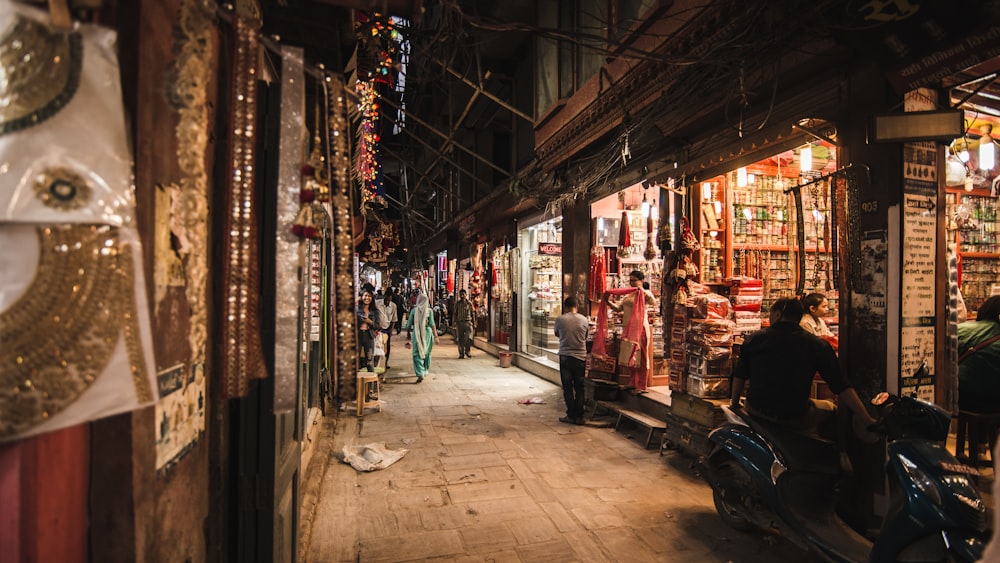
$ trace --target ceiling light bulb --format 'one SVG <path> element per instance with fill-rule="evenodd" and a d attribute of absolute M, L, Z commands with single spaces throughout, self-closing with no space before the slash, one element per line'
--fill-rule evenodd
<path fill-rule="evenodd" d="M 995 162 L 995 144 L 994 144 L 989 131 L 986 131 L 984 126 L 984 135 L 980 138 L 979 153 L 979 168 L 982 170 L 990 170 L 994 168 Z"/>
<path fill-rule="evenodd" d="M 811 145 L 807 145 L 807 146 L 800 150 L 800 171 L 803 172 L 811 171 L 813 163 L 812 162 L 812 152 Z"/>
<path fill-rule="evenodd" d="M 648 218 L 650 214 L 650 204 L 644 193 L 641 205 L 641 211 L 643 217 Z"/>

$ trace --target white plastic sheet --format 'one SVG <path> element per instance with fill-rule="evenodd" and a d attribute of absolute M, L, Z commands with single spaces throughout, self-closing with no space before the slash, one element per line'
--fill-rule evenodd
<path fill-rule="evenodd" d="M 398 461 L 407 453 L 408 449 L 392 450 L 388 449 L 385 445 L 372 443 L 363 445 L 346 444 L 343 449 L 342 461 L 361 471 L 372 471 L 386 468 Z"/>

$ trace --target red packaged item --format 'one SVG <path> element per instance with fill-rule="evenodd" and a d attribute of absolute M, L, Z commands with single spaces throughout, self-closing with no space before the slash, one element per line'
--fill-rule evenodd
<path fill-rule="evenodd" d="M 763 280 L 756 278 L 741 276 L 733 276 L 725 280 L 726 285 L 735 288 L 763 288 Z"/>
<path fill-rule="evenodd" d="M 720 295 L 713 293 L 693 296 L 688 301 L 691 310 L 690 315 L 693 318 L 708 319 L 729 319 L 731 312 L 731 305 L 728 299 Z"/>
<path fill-rule="evenodd" d="M 687 339 L 688 343 L 709 347 L 726 347 L 732 345 L 734 329 L 732 322 L 727 320 L 707 320 L 691 319 L 687 335 Z"/>

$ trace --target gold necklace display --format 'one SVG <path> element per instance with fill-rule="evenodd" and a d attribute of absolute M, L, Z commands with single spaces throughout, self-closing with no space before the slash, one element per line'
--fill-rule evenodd
<path fill-rule="evenodd" d="M 83 56 L 82 40 L 79 33 L 55 31 L 34 20 L 18 15 L 9 33 L 0 38 L 0 71 L 3 75 L 0 85 L 0 135 L 28 128 L 48 119 L 64 107 L 72 98 L 79 87 Z"/>
<path fill-rule="evenodd" d="M 88 204 L 91 198 L 93 191 L 90 186 L 81 175 L 67 168 L 58 167 L 45 169 L 36 176 L 33 187 L 37 198 L 45 205 L 58 210 L 69 211 L 80 208 Z"/>
<path fill-rule="evenodd" d="M 24 432 L 69 407 L 97 380 L 112 358 L 120 334 L 124 335 L 131 376 L 139 402 L 149 402 L 153 398 L 140 345 L 138 319 L 134 296 L 134 266 L 131 252 L 120 242 L 118 229 L 110 226 L 74 225 L 39 228 L 39 259 L 34 279 L 25 293 L 0 315 L 0 439 Z"/>

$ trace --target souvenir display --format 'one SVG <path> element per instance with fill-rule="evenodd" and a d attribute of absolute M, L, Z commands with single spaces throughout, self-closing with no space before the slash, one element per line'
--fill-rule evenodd
<path fill-rule="evenodd" d="M 7 78 L 0 85 L 0 246 L 5 250 L 0 257 L 0 413 L 0 441 L 45 432 L 148 405 L 158 398 L 139 239 L 133 225 L 134 202 L 131 172 L 113 31 L 82 23 L 64 31 L 49 27 L 47 14 L 26 6 L 8 3 L 0 7 L 0 63 Z"/>

